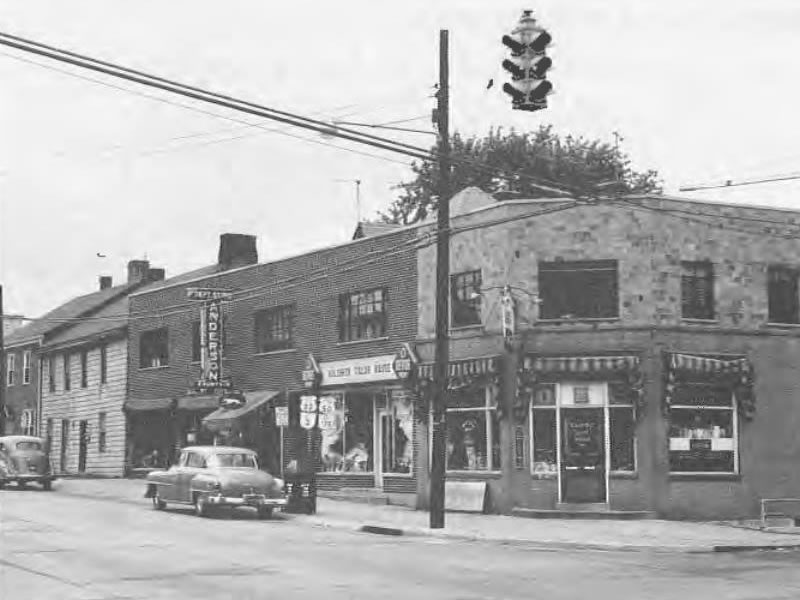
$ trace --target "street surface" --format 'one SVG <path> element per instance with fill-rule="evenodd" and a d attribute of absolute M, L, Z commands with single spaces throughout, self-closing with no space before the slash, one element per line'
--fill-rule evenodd
<path fill-rule="evenodd" d="M 198 519 L 189 510 L 173 509 L 158 513 L 144 497 L 140 506 L 113 500 L 91 500 L 34 490 L 24 492 L 9 488 L 0 492 L 0 597 L 10 600 L 191 599 L 322 598 L 450 599 L 576 599 L 580 598 L 659 599 L 711 598 L 788 600 L 800 598 L 800 552 L 774 552 L 699 554 L 648 552 L 549 551 L 495 543 L 419 537 L 391 537 L 316 527 L 279 514 L 271 521 L 258 521 L 247 511 L 212 519 Z"/>

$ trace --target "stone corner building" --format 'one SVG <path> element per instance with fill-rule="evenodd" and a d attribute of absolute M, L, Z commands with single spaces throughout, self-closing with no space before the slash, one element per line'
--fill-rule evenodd
<path fill-rule="evenodd" d="M 696 202 L 660 196 L 634 197 L 578 204 L 566 199 L 499 202 L 474 190 L 453 200 L 451 253 L 450 364 L 447 459 L 447 480 L 487 482 L 492 510 L 573 508 L 577 505 L 646 512 L 669 518 L 718 519 L 758 515 L 760 498 L 800 498 L 800 323 L 798 285 L 800 269 L 800 212 Z M 419 316 L 417 350 L 422 360 L 417 385 L 423 397 L 433 369 L 435 249 L 429 245 L 418 253 Z M 509 285 L 515 311 L 515 335 L 507 340 L 501 331 L 501 290 Z"/>

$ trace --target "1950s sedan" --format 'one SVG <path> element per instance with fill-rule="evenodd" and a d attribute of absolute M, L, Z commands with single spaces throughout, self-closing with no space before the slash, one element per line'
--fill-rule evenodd
<path fill-rule="evenodd" d="M 0 488 L 11 482 L 15 482 L 19 488 L 23 488 L 29 483 L 37 483 L 42 485 L 45 490 L 50 490 L 52 486 L 52 481 L 56 478 L 52 472 L 49 458 L 44 440 L 38 437 L 21 435 L 0 437 Z"/>
<path fill-rule="evenodd" d="M 259 518 L 270 518 L 275 507 L 286 505 L 287 501 L 284 491 L 284 481 L 259 469 L 256 453 L 248 449 L 226 446 L 192 446 L 182 449 L 178 463 L 166 470 L 151 471 L 147 476 L 147 488 L 145 496 L 151 498 L 156 509 L 162 510 L 170 503 L 194 506 L 197 516 L 209 516 L 215 509 L 223 507 L 252 507 L 257 509 Z"/>

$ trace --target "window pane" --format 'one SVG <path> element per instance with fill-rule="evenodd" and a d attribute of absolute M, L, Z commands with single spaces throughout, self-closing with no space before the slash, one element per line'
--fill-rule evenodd
<path fill-rule="evenodd" d="M 613 408 L 609 409 L 610 427 L 610 439 L 611 453 L 610 462 L 612 471 L 635 471 L 635 421 L 633 408 Z"/>
<path fill-rule="evenodd" d="M 726 386 L 703 382 L 692 382 L 683 384 L 676 387 L 673 394 L 672 405 L 708 406 L 731 407 L 733 403 L 733 398 L 731 389 Z"/>
<path fill-rule="evenodd" d="M 768 271 L 768 320 L 773 323 L 800 323 L 800 297 L 798 293 L 798 270 L 777 266 L 769 266 Z"/>
<path fill-rule="evenodd" d="M 382 438 L 383 471 L 394 473 L 408 473 L 412 472 L 413 456 L 413 411 L 411 398 L 404 394 L 393 394 L 389 400 L 390 406 L 389 414 L 382 417 Z"/>
<path fill-rule="evenodd" d="M 683 318 L 713 319 L 715 315 L 714 310 L 714 298 L 713 289 L 714 285 L 713 264 L 706 262 L 682 262 L 682 277 L 681 281 L 682 291 L 682 314 Z"/>
<path fill-rule="evenodd" d="M 447 419 L 447 470 L 488 470 L 486 412 L 485 408 L 484 410 L 448 412 Z"/>
<path fill-rule="evenodd" d="M 373 472 L 373 394 L 361 394 L 353 393 L 346 396 L 345 449 L 343 471 L 348 472 Z"/>
<path fill-rule="evenodd" d="M 476 389 L 467 389 L 454 392 L 449 394 L 448 401 L 448 408 L 484 408 L 486 405 L 486 393 L 485 388 L 480 388 Z"/>
<path fill-rule="evenodd" d="M 344 444 L 344 426 L 345 420 L 343 399 L 341 395 L 332 395 L 322 402 L 332 405 L 332 409 L 320 418 L 320 424 L 321 442 L 320 446 L 321 460 L 321 472 L 341 472 L 343 468 Z"/>
<path fill-rule="evenodd" d="M 618 285 L 616 261 L 586 261 L 579 263 L 539 263 L 539 294 L 542 299 L 541 318 L 546 319 L 590 318 L 612 318 L 618 316 Z"/>
<path fill-rule="evenodd" d="M 671 408 L 670 413 L 669 443 L 670 470 L 680 472 L 734 472 L 735 466 L 734 461 L 735 457 L 734 448 L 737 442 L 732 410 L 699 409 L 695 408 Z"/>
<path fill-rule="evenodd" d="M 382 337 L 386 335 L 386 299 L 387 295 L 385 289 L 377 289 L 369 291 L 340 295 L 340 308 L 339 321 L 340 341 L 349 341 Z"/>
<path fill-rule="evenodd" d="M 549 473 L 555 474 L 557 470 L 556 429 L 556 411 L 552 409 L 533 409 L 533 473 Z"/>
<path fill-rule="evenodd" d="M 471 271 L 470 272 L 460 273 L 451 276 L 450 288 L 451 304 L 451 325 L 455 327 L 472 325 L 481 323 L 480 309 L 481 305 L 481 271 Z"/>
<path fill-rule="evenodd" d="M 556 388 L 555 384 L 541 384 L 536 386 L 535 386 L 533 394 L 533 404 L 536 406 L 555 406 L 556 402 Z"/>

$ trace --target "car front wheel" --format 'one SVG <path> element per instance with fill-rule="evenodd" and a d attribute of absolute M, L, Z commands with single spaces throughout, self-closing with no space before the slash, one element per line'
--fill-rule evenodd
<path fill-rule="evenodd" d="M 168 504 L 164 501 L 156 494 L 156 495 L 152 497 L 152 499 L 153 505 L 156 510 L 164 510 Z"/>
<path fill-rule="evenodd" d="M 43 490 L 47 491 L 51 491 L 52 489 L 52 481 L 50 480 L 43 480 L 42 483 Z"/>
<path fill-rule="evenodd" d="M 270 519 L 273 514 L 273 507 L 269 506 L 267 507 L 263 506 L 258 508 L 258 515 L 259 519 Z"/>

